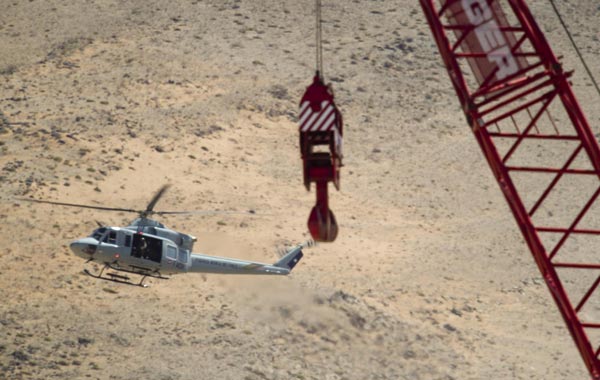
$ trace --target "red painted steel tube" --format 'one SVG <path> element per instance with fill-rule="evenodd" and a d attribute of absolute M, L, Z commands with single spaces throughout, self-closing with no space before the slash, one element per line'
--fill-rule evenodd
<path fill-rule="evenodd" d="M 581 139 L 577 136 L 561 135 L 542 135 L 538 134 L 534 135 L 524 135 L 517 133 L 509 133 L 497 132 L 499 133 L 490 132 L 489 135 L 490 137 L 511 138 L 518 138 L 520 137 L 532 139 L 561 140 L 567 140 L 578 141 Z"/>
<path fill-rule="evenodd" d="M 524 104 L 522 104 L 515 108 L 505 113 L 490 120 L 486 121 L 486 123 L 481 125 L 483 127 L 496 123 L 508 117 L 526 109 L 537 103 L 541 102 L 547 104 L 551 102 L 556 94 L 554 91 L 552 91 L 541 95 L 535 99 L 531 100 Z M 530 123 L 529 129 L 534 123 Z M 476 116 L 481 116 L 478 112 Z M 508 102 L 505 106 L 509 104 Z"/>
<path fill-rule="evenodd" d="M 546 227 L 536 227 L 537 232 L 558 233 L 565 233 L 570 230 L 566 229 L 568 228 Z M 571 234 L 581 234 L 600 235 L 600 230 L 594 229 L 573 229 L 572 231 L 571 229 Z"/>
<path fill-rule="evenodd" d="M 541 205 L 561 178 L 565 172 L 575 159 L 583 147 L 580 143 L 577 148 L 573 152 L 561 169 L 546 188 L 529 212 L 529 216 L 532 217 L 537 210 Z"/>
<path fill-rule="evenodd" d="M 480 116 L 484 116 L 491 112 L 495 111 L 498 109 L 503 108 L 507 105 L 513 103 L 517 100 L 521 99 L 527 95 L 535 92 L 547 86 L 551 85 L 551 81 L 544 81 L 544 82 L 521 93 L 515 94 L 514 96 L 494 105 L 494 106 L 485 109 L 480 111 Z M 527 104 L 521 105 L 522 109 L 527 108 L 532 104 L 540 101 L 544 101 L 546 97 L 547 97 L 554 93 L 554 90 L 543 95 L 538 98 L 531 101 L 531 104 Z M 512 110 L 517 112 L 521 109 L 516 109 Z M 481 108 L 481 103 L 476 105 Z M 502 94 L 503 97 L 507 94 Z"/>
<path fill-rule="evenodd" d="M 555 173 L 562 174 L 574 174 L 593 175 L 597 175 L 597 172 L 595 170 L 575 169 L 561 169 L 557 168 L 535 167 L 520 167 L 506 166 L 506 170 L 510 171 L 533 172 Z"/>
<path fill-rule="evenodd" d="M 581 263 L 559 262 L 555 262 L 554 261 L 553 266 L 559 268 L 583 269 L 597 270 L 600 269 L 600 262 L 599 264 L 589 263 Z"/>
<path fill-rule="evenodd" d="M 577 305 L 575 309 L 578 313 L 580 311 L 589 299 L 600 283 L 600 276 L 598 276 L 593 284 L 588 290 Z"/>
<path fill-rule="evenodd" d="M 482 93 L 487 95 L 482 101 L 475 103 L 479 108 L 487 104 L 495 101 L 502 97 L 504 97 L 508 94 L 519 90 L 524 87 L 536 82 L 541 79 L 546 79 L 545 84 L 549 85 L 552 83 L 547 78 L 547 73 L 541 72 L 530 77 L 514 79 L 502 85 L 495 84 L 494 86 L 485 87 L 485 83 L 480 87 L 483 89 L 478 91 L 471 96 L 474 98 L 480 97 Z M 534 65 L 530 67 L 534 69 L 538 67 L 538 65 Z M 489 93 L 495 93 L 491 97 Z M 522 70 L 523 73 L 529 70 Z"/>
<path fill-rule="evenodd" d="M 581 220 L 584 217 L 600 194 L 600 188 L 599 186 L 592 196 L 585 205 L 584 207 L 579 213 L 575 219 L 569 227 L 567 231 L 557 244 L 548 257 L 550 261 L 558 252 L 562 246 Z"/>

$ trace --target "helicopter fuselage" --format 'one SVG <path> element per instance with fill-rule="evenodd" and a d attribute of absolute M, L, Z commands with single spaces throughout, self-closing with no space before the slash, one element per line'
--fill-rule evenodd
<path fill-rule="evenodd" d="M 196 240 L 194 236 L 171 230 L 159 222 L 149 218 L 150 215 L 185 215 L 199 213 L 192 211 L 155 211 L 154 207 L 170 186 L 164 184 L 153 197 L 144 210 L 80 204 L 23 198 L 23 201 L 72 207 L 110 211 L 135 213 L 140 216 L 126 227 L 107 227 L 101 226 L 88 237 L 74 241 L 69 245 L 73 253 L 89 262 L 101 263 L 103 267 L 96 275 L 85 268 L 85 273 L 95 278 L 121 283 L 144 286 L 144 280 L 148 277 L 166 279 L 165 275 L 189 272 L 235 274 L 288 275 L 303 256 L 302 249 L 311 245 L 310 242 L 303 243 L 289 249 L 280 260 L 273 264 L 268 264 L 238 259 L 191 253 Z M 129 274 L 140 275 L 142 279 L 136 284 L 132 282 Z"/>
<path fill-rule="evenodd" d="M 129 227 L 122 228 L 118 227 L 103 227 L 94 231 L 90 237 L 77 240 L 70 244 L 70 249 L 78 256 L 86 260 L 110 265 L 116 268 L 129 270 L 141 274 L 152 273 L 171 274 L 188 272 L 191 263 L 190 250 L 185 248 L 183 244 L 179 246 L 174 241 L 164 237 L 134 230 Z M 191 246 L 194 242 L 186 241 L 184 245 Z M 172 236 L 178 233 L 168 229 Z"/>
<path fill-rule="evenodd" d="M 88 261 L 92 261 L 108 266 L 112 269 L 148 276 L 160 277 L 166 275 L 189 272 L 206 273 L 237 274 L 260 274 L 285 275 L 290 273 L 292 269 L 302 256 L 303 245 L 298 245 L 290 250 L 277 262 L 273 264 L 268 264 L 232 258 L 213 256 L 191 252 L 187 247 L 192 247 L 197 238 L 167 228 L 162 224 L 154 226 L 150 225 L 139 226 L 133 224 L 127 227 L 102 227 L 96 230 L 88 237 L 74 241 L 70 245 L 70 249 L 78 256 Z"/>

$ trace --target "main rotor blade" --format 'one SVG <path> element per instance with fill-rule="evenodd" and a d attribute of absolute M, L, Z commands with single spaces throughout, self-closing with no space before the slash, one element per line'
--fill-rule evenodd
<path fill-rule="evenodd" d="M 145 211 L 147 214 L 152 213 L 153 209 L 156 204 L 168 189 L 171 186 L 167 184 L 161 187 L 149 203 Z"/>
<path fill-rule="evenodd" d="M 107 211 L 115 211 L 135 213 L 139 213 L 142 211 L 137 210 L 121 208 L 113 208 L 109 207 L 97 206 L 79 204 L 51 201 L 34 199 L 22 198 L 15 198 L 18 200 L 37 203 L 41 203 L 57 205 L 72 207 L 86 208 L 91 209 L 95 209 Z"/>
<path fill-rule="evenodd" d="M 223 214 L 228 215 L 256 215 L 255 211 L 229 211 L 209 210 L 204 211 L 157 211 L 152 214 L 159 215 L 219 215 Z"/>

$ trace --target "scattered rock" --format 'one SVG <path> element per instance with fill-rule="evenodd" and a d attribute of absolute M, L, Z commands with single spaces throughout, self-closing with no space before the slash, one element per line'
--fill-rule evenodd
<path fill-rule="evenodd" d="M 195 129 L 194 134 L 198 137 L 205 137 L 218 132 L 223 131 L 224 131 L 224 128 L 217 125 L 210 125 L 209 127 L 205 128 L 200 128 Z"/>
<path fill-rule="evenodd" d="M 20 168 L 23 166 L 24 162 L 21 160 L 16 160 L 14 161 L 6 163 L 2 170 L 8 172 L 15 172 Z"/>
<path fill-rule="evenodd" d="M 83 337 L 79 337 L 78 340 L 79 345 L 84 346 L 86 346 L 94 343 L 94 339 L 90 338 Z"/>
<path fill-rule="evenodd" d="M 18 351 L 15 351 L 11 354 L 14 359 L 19 362 L 25 362 L 30 360 L 30 356 L 27 354 L 21 351 L 17 350 Z"/>
<path fill-rule="evenodd" d="M 92 43 L 92 40 L 88 38 L 70 38 L 59 44 L 54 46 L 54 47 L 48 54 L 46 58 L 47 60 L 51 60 L 57 58 L 61 58 L 66 57 Z"/>
<path fill-rule="evenodd" d="M 125 347 L 130 347 L 131 345 L 128 339 L 120 335 L 114 334 L 116 333 L 111 333 L 109 337 L 116 343 L 120 346 Z"/>
<path fill-rule="evenodd" d="M 408 350 L 403 353 L 403 358 L 406 359 L 414 359 L 416 357 L 416 353 L 415 352 L 411 350 Z"/>
<path fill-rule="evenodd" d="M 10 64 L 1 68 L 0 69 L 0 75 L 3 75 L 8 76 L 13 74 L 17 72 L 18 71 L 18 67 L 16 65 Z"/>
<path fill-rule="evenodd" d="M 274 85 L 267 91 L 275 98 L 281 100 L 290 100 L 291 98 L 288 93 L 288 89 L 281 85 Z"/>
<path fill-rule="evenodd" d="M 453 332 L 457 331 L 457 328 L 452 325 L 447 323 L 443 325 L 444 329 L 449 330 L 447 331 Z"/>

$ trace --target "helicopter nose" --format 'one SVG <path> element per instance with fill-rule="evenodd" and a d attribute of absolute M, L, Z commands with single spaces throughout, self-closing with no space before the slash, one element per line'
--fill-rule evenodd
<path fill-rule="evenodd" d="M 84 258 L 88 258 L 96 252 L 98 242 L 94 239 L 90 238 L 85 238 L 74 241 L 70 244 L 70 248 L 72 252 L 76 255 Z"/>

